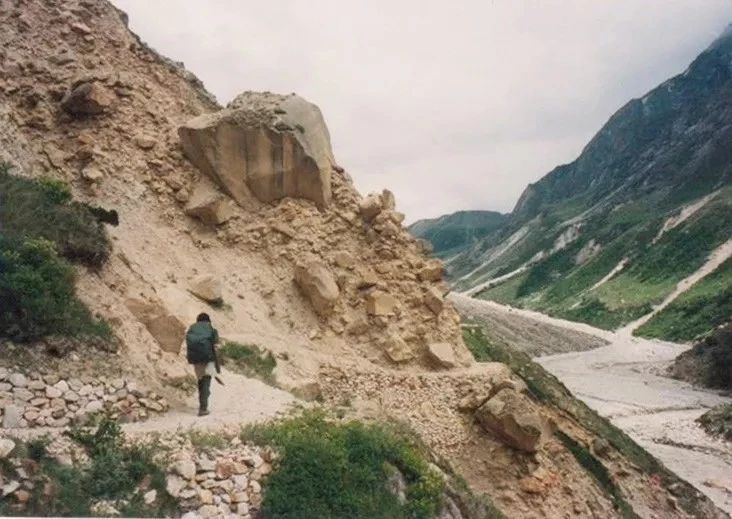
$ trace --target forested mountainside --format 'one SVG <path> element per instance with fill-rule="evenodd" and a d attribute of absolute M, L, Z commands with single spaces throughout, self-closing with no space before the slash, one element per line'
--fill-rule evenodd
<path fill-rule="evenodd" d="M 408 229 L 415 237 L 429 241 L 432 245 L 434 255 L 445 259 L 456 255 L 473 245 L 482 238 L 502 227 L 506 221 L 506 215 L 493 211 L 458 211 L 458 212 L 432 219 L 420 220 L 410 225 Z"/>
<path fill-rule="evenodd" d="M 727 259 L 732 231 L 732 148 L 728 145 L 732 136 L 732 28 L 728 28 L 712 45 L 693 61 L 686 71 L 622 107 L 593 138 L 574 162 L 558 167 L 526 189 L 503 225 L 447 261 L 450 276 L 456 289 L 515 306 L 521 306 L 606 328 L 617 328 L 644 315 L 675 289 L 677 283 L 702 267 L 713 251 Z M 730 262 L 721 262 L 715 271 L 643 327 L 644 335 L 686 340 L 710 330 L 732 316 Z"/>

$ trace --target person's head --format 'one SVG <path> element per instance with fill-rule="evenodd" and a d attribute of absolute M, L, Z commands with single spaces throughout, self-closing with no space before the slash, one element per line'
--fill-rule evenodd
<path fill-rule="evenodd" d="M 197 317 L 196 321 L 199 322 L 209 322 L 209 324 L 211 320 L 209 315 L 205 313 L 200 313 Z"/>

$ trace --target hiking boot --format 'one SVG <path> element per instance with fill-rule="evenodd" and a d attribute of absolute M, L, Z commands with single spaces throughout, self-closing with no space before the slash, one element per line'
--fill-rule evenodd
<path fill-rule="evenodd" d="M 205 416 L 210 414 L 210 411 L 207 409 L 200 409 L 198 412 L 198 416 Z"/>

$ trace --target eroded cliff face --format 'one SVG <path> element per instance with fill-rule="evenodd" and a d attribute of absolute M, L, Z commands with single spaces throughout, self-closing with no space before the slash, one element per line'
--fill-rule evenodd
<path fill-rule="evenodd" d="M 526 386 L 502 363 L 475 364 L 462 339 L 459 315 L 445 298 L 442 263 L 425 255 L 421 244 L 404 230 L 394 197 L 389 191 L 363 197 L 355 190 L 348 174 L 337 165 L 323 118 L 317 107 L 297 97 L 246 92 L 222 109 L 192 74 L 148 48 L 127 29 L 125 16 L 104 0 L 1 0 L 0 9 L 0 157 L 16 164 L 22 174 L 63 179 L 71 185 L 76 197 L 118 212 L 120 225 L 109 230 L 114 246 L 112 258 L 100 272 L 80 272 L 79 293 L 92 310 L 109 321 L 120 341 L 122 358 L 165 394 L 175 407 L 176 395 L 170 384 L 188 371 L 180 348 L 185 327 L 201 310 L 209 313 L 224 338 L 257 345 L 278 357 L 277 385 L 305 398 L 322 398 L 329 404 L 352 398 L 360 414 L 406 419 L 436 453 L 449 459 L 475 489 L 492 495 L 507 515 L 564 517 L 569 499 L 577 516 L 618 517 L 607 494 L 553 435 L 553 424 L 569 420 L 561 411 L 529 402 Z M 649 474 L 631 471 L 630 463 L 617 453 L 612 467 L 628 471 L 624 486 L 637 489 L 633 503 L 664 516 L 685 516 L 669 500 L 648 497 Z M 564 428 L 588 443 L 593 436 L 573 422 Z M 482 411 L 484 426 L 474 420 L 475 413 L 500 392 L 501 399 Z M 516 413 L 503 414 L 501 402 L 510 402 Z"/>

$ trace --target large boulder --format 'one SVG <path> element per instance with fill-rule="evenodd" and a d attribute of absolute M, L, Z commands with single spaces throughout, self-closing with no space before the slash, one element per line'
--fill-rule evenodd
<path fill-rule="evenodd" d="M 331 198 L 330 176 L 334 161 L 328 130 L 318 107 L 293 94 L 286 96 L 268 93 L 247 92 L 237 97 L 223 110 L 194 118 L 178 129 L 185 154 L 200 170 L 212 178 L 239 203 L 244 205 L 251 195 L 264 202 L 272 202 L 285 197 L 297 197 L 311 200 L 321 207 L 329 205 Z"/>
<path fill-rule="evenodd" d="M 185 326 L 177 317 L 170 314 L 161 303 L 144 301 L 136 298 L 131 298 L 125 301 L 125 305 L 128 309 L 147 329 L 152 336 L 158 343 L 163 351 L 169 352 L 175 354 L 179 353 L 183 342 L 186 330 Z"/>
<path fill-rule="evenodd" d="M 395 309 L 397 306 L 397 300 L 391 294 L 378 290 L 374 290 L 366 296 L 366 310 L 369 315 L 380 316 L 387 316 L 393 314 Z"/>
<path fill-rule="evenodd" d="M 340 291 L 333 275 L 326 265 L 321 261 L 317 259 L 308 259 L 297 264 L 295 268 L 295 282 L 303 293 L 308 299 L 316 312 L 322 315 L 326 315 L 331 312 L 340 295 Z"/>
<path fill-rule="evenodd" d="M 228 200 L 206 184 L 200 182 L 194 189 L 185 208 L 185 212 L 190 216 L 197 218 L 207 225 L 216 226 L 228 221 L 233 215 L 232 209 Z"/>
<path fill-rule="evenodd" d="M 544 420 L 540 414 L 538 408 L 529 398 L 510 388 L 500 390 L 477 409 L 475 415 L 479 423 L 487 430 L 495 434 L 511 447 L 526 452 L 535 452 L 541 443 L 542 433 L 545 428 Z"/>
<path fill-rule="evenodd" d="M 68 113 L 75 116 L 84 116 L 101 114 L 110 108 L 114 100 L 113 94 L 101 84 L 97 82 L 86 82 L 75 86 L 66 94 L 61 103 L 62 108 Z"/>
<path fill-rule="evenodd" d="M 457 366 L 457 361 L 454 350 L 451 344 L 443 342 L 433 343 L 428 346 L 427 352 L 431 361 L 441 367 L 450 368 Z"/>
<path fill-rule="evenodd" d="M 192 280 L 188 291 L 197 297 L 211 304 L 221 304 L 223 301 L 222 288 L 222 284 L 220 280 L 210 275 L 203 275 Z"/>

